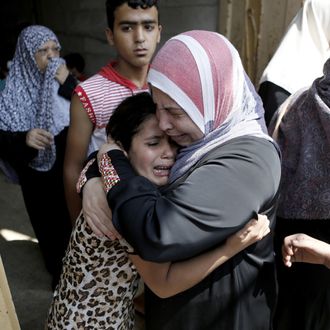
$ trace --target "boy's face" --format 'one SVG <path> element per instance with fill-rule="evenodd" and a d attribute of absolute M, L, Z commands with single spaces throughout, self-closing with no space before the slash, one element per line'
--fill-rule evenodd
<path fill-rule="evenodd" d="M 166 135 L 165 133 L 160 130 L 158 121 L 155 115 L 153 115 L 141 124 L 137 133 L 133 137 L 131 146 L 128 155 L 130 162 L 140 176 L 144 176 L 156 185 L 160 186 L 165 185 L 168 181 L 170 170 L 174 163 L 177 150 L 177 146 L 173 144 Z"/>
<path fill-rule="evenodd" d="M 128 67 L 126 69 L 135 68 L 139 68 L 148 66 L 155 51 L 156 47 L 160 40 L 161 27 L 158 22 L 158 11 L 155 6 L 145 9 L 139 7 L 135 9 L 129 7 L 126 2 L 115 10 L 114 15 L 115 17 L 113 31 L 109 29 L 106 30 L 107 39 L 110 44 L 115 46 L 118 54 L 119 65 Z"/>

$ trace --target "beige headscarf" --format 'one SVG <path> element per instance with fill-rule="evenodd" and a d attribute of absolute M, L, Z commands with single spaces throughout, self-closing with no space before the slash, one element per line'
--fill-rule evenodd
<path fill-rule="evenodd" d="M 304 5 L 291 22 L 286 33 L 274 55 L 265 70 L 259 82 L 269 81 L 283 88 L 292 94 L 301 88 L 310 86 L 315 79 L 322 76 L 323 65 L 330 55 L 329 43 L 330 39 L 330 0 L 305 0 Z"/>

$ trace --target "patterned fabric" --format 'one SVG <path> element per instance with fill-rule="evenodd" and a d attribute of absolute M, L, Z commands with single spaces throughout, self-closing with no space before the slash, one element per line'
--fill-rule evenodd
<path fill-rule="evenodd" d="M 129 245 L 122 240 L 112 241 L 104 237 L 99 237 L 95 235 L 86 222 L 82 214 L 78 218 L 65 256 L 63 260 L 63 268 L 59 283 L 55 291 L 47 320 L 46 329 L 97 329 L 130 330 L 134 329 L 134 310 L 133 299 L 137 291 L 139 277 L 135 267 L 130 261 L 127 255 L 127 249 L 131 249 Z"/>
<path fill-rule="evenodd" d="M 96 161 L 96 158 L 94 158 L 87 162 L 87 163 L 81 172 L 76 185 L 76 189 L 78 194 L 80 194 L 83 187 L 87 181 L 86 173 L 91 165 Z"/>
<path fill-rule="evenodd" d="M 56 58 L 52 59 L 44 73 L 39 70 L 34 56 L 37 50 L 45 43 L 49 41 L 54 41 L 60 47 L 57 37 L 52 31 L 43 26 L 34 25 L 36 26 L 30 26 L 23 30 L 19 36 L 15 53 L 6 81 L 6 87 L 0 95 L 0 129 L 7 131 L 27 131 L 34 128 L 41 128 L 47 130 L 55 136 L 69 124 L 69 102 L 65 100 L 57 95 L 59 84 L 54 78 L 57 70 L 60 65 L 64 63 L 64 59 Z M 38 157 L 34 159 L 30 166 L 35 169 L 42 171 L 48 171 L 54 164 L 56 157 L 55 145 L 53 143 L 51 147 L 43 151 L 39 151 Z"/>
<path fill-rule="evenodd" d="M 283 158 L 282 163 L 282 187 L 278 213 L 280 217 L 288 219 L 330 219 L 330 59 L 324 65 L 324 77 L 315 80 L 310 89 L 298 92 L 290 97 L 280 108 L 274 126 L 269 129 L 280 146 Z"/>
<path fill-rule="evenodd" d="M 295 93 L 301 88 L 310 87 L 315 79 L 322 76 L 322 69 L 323 65 L 330 55 L 329 42 L 330 44 L 330 5 L 329 0 L 305 0 L 303 6 L 291 22 L 278 48 L 264 71 L 260 80 L 260 84 L 265 81 L 269 81 L 283 88 L 291 94 Z"/>
<path fill-rule="evenodd" d="M 104 186 L 107 193 L 108 193 L 111 188 L 115 186 L 119 181 L 120 183 L 120 179 L 113 165 L 112 164 L 111 159 L 107 153 L 103 153 L 101 157 L 99 164 L 99 170 L 102 176 Z"/>
<path fill-rule="evenodd" d="M 181 149 L 176 162 L 171 172 L 170 181 L 174 180 L 183 174 L 209 151 L 229 140 L 239 136 L 248 135 L 264 138 L 272 141 L 267 132 L 264 120 L 264 112 L 261 101 L 244 70 L 238 53 L 228 40 L 221 35 L 213 32 L 203 31 L 191 31 L 179 35 L 169 40 L 157 54 L 152 63 L 148 76 L 148 82 L 170 96 L 174 101 L 182 107 L 193 121 L 205 135 L 203 139 L 185 148 Z M 174 52 L 176 56 L 176 61 L 171 60 Z"/>
<path fill-rule="evenodd" d="M 75 91 L 95 128 L 92 135 L 89 147 L 88 155 L 98 149 L 102 144 L 106 142 L 106 135 L 105 128 L 112 113 L 121 101 L 128 97 L 141 92 L 149 92 L 148 86 L 145 86 L 141 89 L 136 86 L 130 81 L 119 75 L 113 68 L 115 62 L 111 62 L 100 70 L 100 72 L 80 84 L 76 87 Z"/>

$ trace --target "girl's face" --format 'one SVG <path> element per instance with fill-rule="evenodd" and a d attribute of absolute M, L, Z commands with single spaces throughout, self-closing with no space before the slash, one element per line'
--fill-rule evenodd
<path fill-rule="evenodd" d="M 36 51 L 35 55 L 35 59 L 38 67 L 41 72 L 45 72 L 50 59 L 52 58 L 59 57 L 60 53 L 60 46 L 59 48 L 55 41 L 49 41 L 45 43 Z"/>
<path fill-rule="evenodd" d="M 198 127 L 190 118 L 182 108 L 172 99 L 166 94 L 160 90 L 152 86 L 152 91 L 153 99 L 157 106 L 156 114 L 159 121 L 159 125 L 160 129 L 168 135 L 174 141 L 180 146 L 184 147 L 190 145 L 203 137 L 203 133 Z"/>
<path fill-rule="evenodd" d="M 155 115 L 152 115 L 141 124 L 138 132 L 134 135 L 130 149 L 128 153 L 128 156 L 132 165 L 138 173 L 139 175 L 144 176 L 153 183 L 159 186 L 165 185 L 168 181 L 170 170 L 174 163 L 177 151 L 177 146 L 170 141 L 166 134 L 160 130 L 158 121 Z"/>

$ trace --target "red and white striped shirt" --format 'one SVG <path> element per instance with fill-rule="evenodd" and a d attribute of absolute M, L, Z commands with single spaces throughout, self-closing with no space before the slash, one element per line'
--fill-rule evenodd
<path fill-rule="evenodd" d="M 139 88 L 126 78 L 121 76 L 113 69 L 114 61 L 105 66 L 95 75 L 81 83 L 75 88 L 75 92 L 78 96 L 91 121 L 94 126 L 94 130 L 92 134 L 89 146 L 88 154 L 98 149 L 106 140 L 106 135 L 105 128 L 113 112 L 121 101 L 128 97 L 141 92 L 148 92 L 149 90 L 147 84 L 143 88 Z"/>

